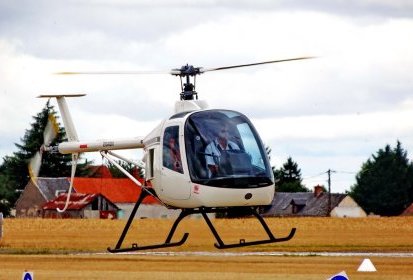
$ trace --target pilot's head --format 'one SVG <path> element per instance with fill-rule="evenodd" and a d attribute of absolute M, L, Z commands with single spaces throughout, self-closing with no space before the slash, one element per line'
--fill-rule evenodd
<path fill-rule="evenodd" d="M 216 136 L 218 140 L 224 141 L 228 140 L 229 136 L 229 126 L 227 124 L 223 123 L 219 124 L 218 124 L 215 131 Z"/>

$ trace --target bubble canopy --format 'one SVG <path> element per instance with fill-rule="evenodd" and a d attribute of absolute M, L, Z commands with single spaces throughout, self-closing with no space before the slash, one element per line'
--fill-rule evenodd
<path fill-rule="evenodd" d="M 264 146 L 255 129 L 247 117 L 240 113 L 229 110 L 207 110 L 193 113 L 187 118 L 184 130 L 186 154 L 191 181 L 195 183 L 210 186 L 228 188 L 256 188 L 268 186 L 274 183 L 273 175 Z"/>

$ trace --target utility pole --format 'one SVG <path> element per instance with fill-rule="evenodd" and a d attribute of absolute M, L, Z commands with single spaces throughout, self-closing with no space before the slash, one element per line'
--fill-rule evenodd
<path fill-rule="evenodd" d="M 330 215 L 332 209 L 331 208 L 331 173 L 333 173 L 337 172 L 330 169 L 329 168 L 327 172 L 328 176 L 328 209 L 327 216 Z"/>
<path fill-rule="evenodd" d="M 3 235 L 3 214 L 4 213 L 0 212 L 0 240 L 2 239 Z"/>

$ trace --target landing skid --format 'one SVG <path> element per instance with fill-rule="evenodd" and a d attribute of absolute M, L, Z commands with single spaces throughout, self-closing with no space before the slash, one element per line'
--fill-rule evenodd
<path fill-rule="evenodd" d="M 126 247 L 122 248 L 121 246 L 139 207 L 145 197 L 150 194 L 146 192 L 142 192 L 130 215 L 124 229 L 114 249 L 107 247 L 108 252 L 115 253 L 130 252 L 134 251 L 155 249 L 179 246 L 185 243 L 190 233 L 185 233 L 179 242 L 171 242 L 172 239 L 178 225 L 185 217 L 194 214 L 201 214 L 211 231 L 217 241 L 214 245 L 216 248 L 221 249 L 235 248 L 256 245 L 280 242 L 288 241 L 293 237 L 296 231 L 296 228 L 292 228 L 288 236 L 280 238 L 276 238 L 272 233 L 265 221 L 257 212 L 253 207 L 249 208 L 250 214 L 257 218 L 264 229 L 268 236 L 268 239 L 246 242 L 245 239 L 241 239 L 239 243 L 227 244 L 224 243 L 208 216 L 207 213 L 217 213 L 228 212 L 228 208 L 208 208 L 182 209 L 182 211 L 173 224 L 169 233 L 164 243 L 152 245 L 140 246 L 136 243 L 133 243 L 131 247 Z M 153 192 L 151 195 L 155 195 Z"/>

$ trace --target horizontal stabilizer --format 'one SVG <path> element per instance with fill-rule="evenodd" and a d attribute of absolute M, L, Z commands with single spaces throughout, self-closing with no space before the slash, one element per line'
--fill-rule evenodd
<path fill-rule="evenodd" d="M 85 94 L 42 94 L 36 97 L 41 98 L 52 98 L 57 97 L 55 98 L 60 97 L 81 97 L 87 95 Z"/>

